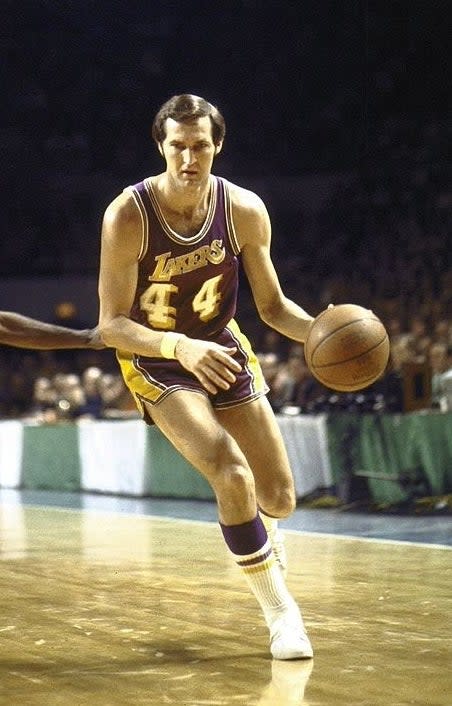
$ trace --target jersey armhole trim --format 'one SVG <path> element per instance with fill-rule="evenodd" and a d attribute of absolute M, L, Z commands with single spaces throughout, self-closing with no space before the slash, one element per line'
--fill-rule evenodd
<path fill-rule="evenodd" d="M 148 215 L 144 204 L 141 195 L 138 190 L 132 187 L 128 187 L 126 190 L 132 194 L 134 201 L 140 213 L 142 225 L 142 234 L 141 245 L 140 250 L 138 256 L 138 261 L 142 260 L 148 249 L 149 239 L 149 224 Z"/>
<path fill-rule="evenodd" d="M 231 244 L 233 251 L 236 256 L 240 254 L 240 247 L 236 233 L 233 219 L 232 210 L 232 203 L 231 201 L 229 187 L 226 180 L 222 179 L 224 190 L 225 211 L 227 228 L 229 240 Z"/>

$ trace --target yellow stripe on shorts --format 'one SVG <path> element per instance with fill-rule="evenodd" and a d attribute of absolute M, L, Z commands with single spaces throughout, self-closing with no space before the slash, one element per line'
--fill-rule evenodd
<path fill-rule="evenodd" d="M 134 354 L 126 351 L 117 350 L 116 355 L 125 382 L 133 396 L 139 410 L 144 414 L 143 404 L 140 398 L 145 398 L 151 402 L 155 402 L 165 393 L 166 389 L 163 385 L 159 385 L 157 381 L 151 381 L 145 376 L 145 372 L 136 366 Z"/>
<path fill-rule="evenodd" d="M 240 329 L 235 319 L 229 321 L 226 327 L 233 335 L 242 349 L 247 354 L 248 361 L 246 366 L 252 378 L 254 391 L 256 393 L 267 392 L 267 386 L 258 359 L 251 346 L 250 342 Z"/>

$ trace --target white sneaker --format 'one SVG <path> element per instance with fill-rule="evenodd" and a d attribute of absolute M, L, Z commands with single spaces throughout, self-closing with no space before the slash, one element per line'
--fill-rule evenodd
<path fill-rule="evenodd" d="M 270 626 L 270 647 L 271 653 L 274 659 L 282 660 L 303 659 L 309 659 L 313 658 L 313 649 L 305 629 L 301 616 L 297 607 L 295 608 L 290 608 L 281 615 L 273 620 Z"/>

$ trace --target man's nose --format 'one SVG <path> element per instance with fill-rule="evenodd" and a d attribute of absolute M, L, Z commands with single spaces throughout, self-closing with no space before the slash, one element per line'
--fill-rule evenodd
<path fill-rule="evenodd" d="M 183 152 L 182 154 L 184 163 L 187 164 L 192 164 L 195 160 L 194 151 L 191 149 L 187 147 Z"/>

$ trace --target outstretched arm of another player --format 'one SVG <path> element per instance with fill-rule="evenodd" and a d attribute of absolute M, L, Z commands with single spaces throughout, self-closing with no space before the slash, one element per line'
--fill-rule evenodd
<path fill-rule="evenodd" d="M 157 330 L 144 326 L 130 318 L 138 277 L 138 260 L 141 247 L 142 233 L 141 217 L 131 195 L 123 193 L 107 208 L 103 222 L 100 272 L 99 281 L 100 313 L 100 327 L 103 340 L 109 346 L 150 357 L 165 357 L 162 351 L 162 343 L 168 332 Z M 177 358 L 183 367 L 193 373 L 207 390 L 214 394 L 220 389 L 228 389 L 235 378 L 235 373 L 240 371 L 240 366 L 232 357 L 235 351 L 212 342 L 181 336 L 174 347 L 172 357 Z"/>
<path fill-rule="evenodd" d="M 0 311 L 0 343 L 16 347 L 45 350 L 60 349 L 72 349 L 76 348 L 101 349 L 106 347 L 101 340 L 98 328 L 78 330 L 43 322 L 14 312 Z"/>
<path fill-rule="evenodd" d="M 270 220 L 265 206 L 259 197 L 253 193 L 239 188 L 234 195 L 234 221 L 236 232 L 241 248 L 243 266 L 252 290 L 254 300 L 260 316 L 265 323 L 287 337 L 296 341 L 305 342 L 313 317 L 289 298 L 284 295 L 270 255 L 271 229 Z"/>

